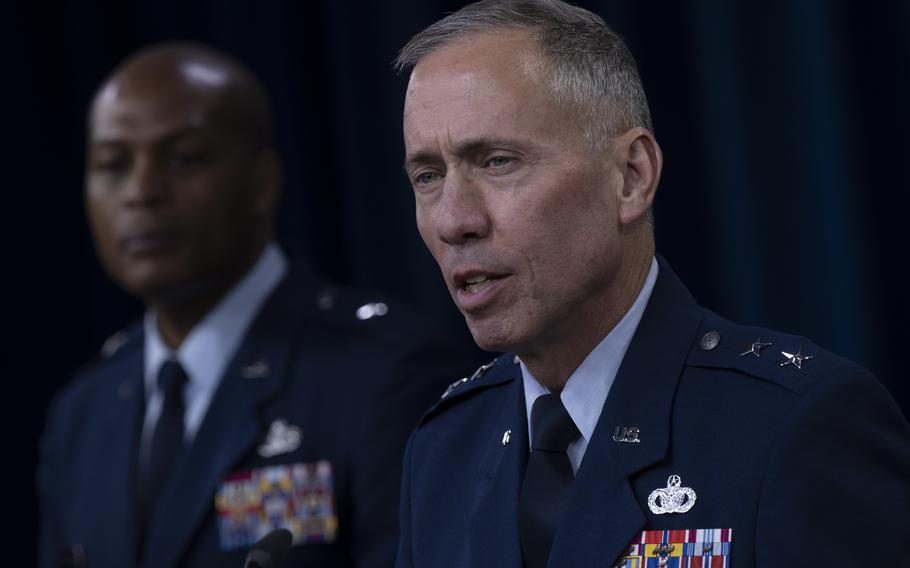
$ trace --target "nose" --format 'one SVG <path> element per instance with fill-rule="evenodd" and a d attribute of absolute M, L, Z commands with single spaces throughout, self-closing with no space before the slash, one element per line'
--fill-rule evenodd
<path fill-rule="evenodd" d="M 491 221 L 483 189 L 473 180 L 455 170 L 450 170 L 445 180 L 440 204 L 437 210 L 437 236 L 443 242 L 450 245 L 463 245 L 487 237 L 491 229 Z"/>
<path fill-rule="evenodd" d="M 168 193 L 168 183 L 166 172 L 151 156 L 137 156 L 125 182 L 123 194 L 125 205 L 132 207 L 150 207 L 159 205 L 166 200 Z"/>

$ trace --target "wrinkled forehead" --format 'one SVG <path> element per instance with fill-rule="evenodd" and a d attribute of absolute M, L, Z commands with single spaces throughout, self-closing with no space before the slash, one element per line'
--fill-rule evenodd
<path fill-rule="evenodd" d="M 441 47 L 425 56 L 415 67 L 410 78 L 404 108 L 405 143 L 408 148 L 440 141 L 440 136 L 454 143 L 473 138 L 530 137 L 536 136 L 549 138 L 554 135 L 553 128 L 564 128 L 575 123 L 574 116 L 558 103 L 549 87 L 542 58 L 537 48 L 537 40 L 527 32 L 509 31 L 478 34 Z"/>
<path fill-rule="evenodd" d="M 450 80 L 454 77 L 482 77 L 507 83 L 526 81 L 537 83 L 544 81 L 546 68 L 537 37 L 531 31 L 503 29 L 469 34 L 446 43 L 426 54 L 414 67 L 410 77 L 408 93 L 410 95 L 414 87 L 425 85 L 441 78 Z"/>

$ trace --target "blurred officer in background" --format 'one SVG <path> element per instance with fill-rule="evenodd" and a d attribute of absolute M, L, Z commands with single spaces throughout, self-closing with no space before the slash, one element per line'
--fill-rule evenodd
<path fill-rule="evenodd" d="M 274 241 L 274 218 L 282 180 L 281 163 L 273 147 L 273 125 L 269 102 L 260 81 L 237 60 L 203 45 L 175 43 L 149 47 L 124 60 L 99 87 L 89 111 L 85 198 L 88 219 L 102 265 L 113 279 L 147 306 L 144 319 L 107 342 L 98 361 L 86 369 L 53 401 L 42 443 L 38 479 L 41 502 L 40 565 L 109 567 L 240 566 L 251 544 L 275 528 L 287 527 L 295 538 L 287 565 L 324 566 L 390 566 L 395 554 L 401 455 L 407 434 L 455 370 L 441 354 L 442 341 L 401 306 L 372 295 L 330 286 L 301 263 L 290 264 Z"/>

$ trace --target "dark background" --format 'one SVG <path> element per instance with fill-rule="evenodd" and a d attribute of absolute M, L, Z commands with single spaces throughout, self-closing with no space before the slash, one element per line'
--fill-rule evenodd
<path fill-rule="evenodd" d="M 103 340 L 141 312 L 107 280 L 97 265 L 82 211 L 84 112 L 96 85 L 121 58 L 142 45 L 167 39 L 198 39 L 233 53 L 259 73 L 272 94 L 279 123 L 279 148 L 286 162 L 286 192 L 280 216 L 280 241 L 293 256 L 306 256 L 323 272 L 341 282 L 380 289 L 412 302 L 449 329 L 455 342 L 471 341 L 414 226 L 412 194 L 402 170 L 401 111 L 407 78 L 394 76 L 389 64 L 408 37 L 462 3 L 427 0 L 392 2 L 203 1 L 147 0 L 135 2 L 17 2 L 2 8 L 5 137 L 4 242 L 10 243 L 4 270 L 12 284 L 8 297 L 4 411 L 6 510 L 14 558 L 31 565 L 36 521 L 33 482 L 37 443 L 48 398 L 96 352 Z M 801 334 L 868 367 L 886 383 L 906 414 L 910 411 L 910 384 L 902 367 L 907 357 L 909 302 L 902 275 L 907 256 L 907 175 L 910 86 L 910 3 L 769 0 L 745 3 L 711 0 L 658 3 L 626 0 L 580 2 L 605 17 L 627 40 L 638 60 L 666 163 L 655 210 L 658 248 L 703 304 L 734 320 Z"/>

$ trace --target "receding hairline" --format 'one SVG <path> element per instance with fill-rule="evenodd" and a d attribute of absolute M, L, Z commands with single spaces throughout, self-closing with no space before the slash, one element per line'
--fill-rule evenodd
<path fill-rule="evenodd" d="M 541 67 L 535 70 L 545 79 L 559 104 L 573 106 L 583 124 L 586 136 L 594 147 L 603 147 L 608 140 L 620 132 L 638 126 L 653 132 L 649 108 L 635 59 L 622 37 L 597 14 L 589 10 L 558 0 L 480 0 L 442 18 L 417 33 L 403 46 L 392 66 L 399 73 L 417 66 L 424 58 L 441 49 L 481 33 L 495 33 L 512 30 L 524 31 L 534 39 Z"/>
<path fill-rule="evenodd" d="M 504 36 L 510 34 L 522 35 L 531 41 L 534 47 L 534 56 L 539 59 L 541 63 L 548 64 L 543 50 L 542 35 L 542 28 L 506 23 L 486 26 L 480 26 L 450 34 L 427 43 L 422 43 L 419 49 L 405 55 L 404 51 L 412 42 L 408 43 L 401 51 L 393 63 L 393 69 L 400 75 L 407 71 L 412 71 L 427 57 L 443 49 L 456 48 L 483 36 Z M 412 40 L 416 38 L 421 34 L 416 34 Z"/>

